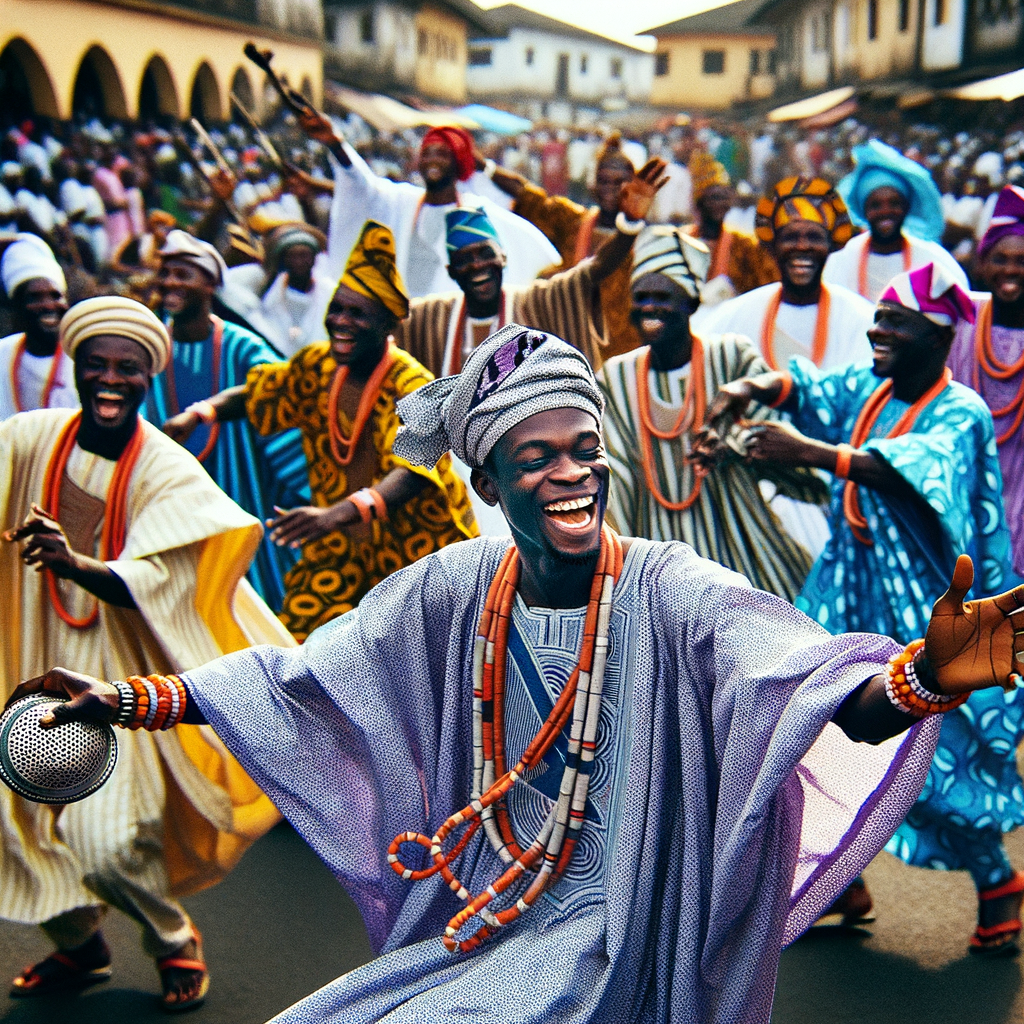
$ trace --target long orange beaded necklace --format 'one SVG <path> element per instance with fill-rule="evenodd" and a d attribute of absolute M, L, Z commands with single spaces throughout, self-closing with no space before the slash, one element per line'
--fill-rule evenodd
<path fill-rule="evenodd" d="M 388 847 L 388 863 L 404 878 L 414 882 L 438 873 L 467 905 L 447 924 L 443 941 L 449 952 L 470 952 L 501 927 L 521 917 L 563 873 L 572 856 L 583 823 L 591 768 L 595 756 L 601 693 L 608 649 L 612 591 L 622 571 L 623 554 L 620 540 L 606 525 L 602 530 L 600 552 L 588 602 L 580 659 L 547 719 L 513 769 L 506 771 L 504 744 L 504 699 L 509 625 L 520 574 L 519 553 L 513 545 L 504 556 L 488 592 L 474 647 L 474 767 L 471 803 L 448 819 L 431 838 L 416 832 L 401 832 Z M 515 841 L 504 798 L 518 780 L 544 757 L 572 717 L 572 725 L 559 797 L 535 839 L 525 851 Z M 450 868 L 482 823 L 497 854 L 509 866 L 501 877 L 474 898 Z M 533 880 L 512 906 L 493 913 L 488 905 L 543 860 Z M 423 870 L 408 869 L 398 858 L 399 849 L 408 842 L 428 848 L 433 864 Z M 456 933 L 477 914 L 484 923 L 469 939 L 457 940 Z M 446 854 L 443 842 L 461 825 L 467 825 L 464 835 Z"/>
<path fill-rule="evenodd" d="M 821 284 L 820 289 L 811 354 L 811 358 L 816 366 L 821 366 L 825 355 L 828 338 L 828 326 L 831 298 L 826 284 Z M 761 339 L 761 348 L 763 356 L 771 369 L 778 370 L 774 348 L 774 337 L 776 320 L 782 301 L 782 285 L 780 284 L 775 294 L 769 302 L 762 324 Z"/>
<path fill-rule="evenodd" d="M 893 381 L 887 378 L 870 396 L 860 411 L 851 435 L 850 444 L 853 448 L 860 448 L 868 438 L 882 411 L 892 397 Z M 947 366 L 939 379 L 905 411 L 886 437 L 894 438 L 910 432 L 922 411 L 947 388 L 952 379 L 952 372 Z M 857 484 L 847 479 L 843 494 L 843 505 L 844 515 L 856 539 L 869 547 L 872 542 L 868 533 L 868 524 L 860 508 Z"/>
<path fill-rule="evenodd" d="M 351 436 L 347 438 L 342 431 L 339 416 L 340 395 L 349 373 L 349 366 L 338 366 L 331 384 L 328 396 L 328 424 L 330 447 L 335 461 L 341 466 L 348 466 L 353 459 L 361 434 L 367 423 L 380 392 L 383 381 L 396 359 L 395 344 L 389 339 L 384 353 L 367 382 L 360 397 Z"/>
<path fill-rule="evenodd" d="M 212 314 L 210 318 L 213 324 L 212 347 L 212 372 L 211 397 L 219 392 L 219 375 L 224 326 L 224 320 Z M 171 416 L 177 415 L 180 411 L 174 374 L 174 362 L 172 357 L 168 362 L 164 372 L 168 409 Z M 204 462 L 212 452 L 218 440 L 220 429 L 220 422 L 215 420 L 210 426 L 209 436 L 204 447 L 196 457 L 199 462 Z"/>
<path fill-rule="evenodd" d="M 695 481 L 690 494 L 682 501 L 671 501 L 663 495 L 658 484 L 653 447 L 652 435 L 662 440 L 677 440 L 684 431 L 684 425 L 692 412 L 691 424 L 695 430 L 703 424 L 706 406 L 703 346 L 699 338 L 692 335 L 691 367 L 681 410 L 672 429 L 666 432 L 656 428 L 651 414 L 649 385 L 650 349 L 646 348 L 639 354 L 636 367 L 637 393 L 640 421 L 640 436 L 643 470 L 649 492 L 661 506 L 671 511 L 685 511 L 697 500 L 701 491 L 702 477 L 695 475 Z"/>
<path fill-rule="evenodd" d="M 866 243 L 860 252 L 858 271 L 858 292 L 862 297 L 869 298 L 868 275 L 868 262 L 870 254 L 870 235 L 868 234 Z M 903 272 L 909 272 L 912 264 L 912 254 L 910 241 L 904 236 L 902 242 Z"/>
<path fill-rule="evenodd" d="M 144 442 L 144 431 L 140 420 L 129 442 L 117 460 L 105 503 L 106 511 L 101 535 L 100 558 L 103 562 L 118 559 L 124 550 L 127 525 L 127 496 L 129 483 Z M 81 412 L 77 412 L 67 423 L 60 434 L 45 471 L 42 496 L 42 506 L 54 520 L 59 522 L 61 486 L 68 460 L 76 442 L 81 422 Z M 54 573 L 44 568 L 48 596 L 52 606 L 62 620 L 69 626 L 76 629 L 85 629 L 95 624 L 99 615 L 99 600 L 87 616 L 76 618 L 64 607 Z"/>
<path fill-rule="evenodd" d="M 1024 370 L 1024 351 L 1014 363 L 1004 363 L 996 356 L 992 342 L 992 323 L 993 317 L 992 298 L 981 303 L 978 313 L 975 335 L 975 359 L 973 369 L 973 386 L 975 391 L 983 395 L 979 372 L 983 369 L 987 377 L 1000 381 L 1007 381 Z M 1002 446 L 1016 433 L 1024 419 L 1024 376 L 1022 378 L 1016 394 L 1009 404 L 1000 409 L 990 409 L 994 419 L 1012 415 L 1013 421 L 1007 430 L 995 437 L 997 445 Z"/>
<path fill-rule="evenodd" d="M 11 388 L 14 407 L 17 412 L 26 411 L 20 396 L 19 376 L 20 368 L 26 349 L 26 338 L 23 333 L 17 345 L 11 369 Z M 52 392 L 58 383 L 57 373 L 62 359 L 62 350 L 58 347 L 53 356 L 42 394 L 40 408 L 48 408 Z"/>

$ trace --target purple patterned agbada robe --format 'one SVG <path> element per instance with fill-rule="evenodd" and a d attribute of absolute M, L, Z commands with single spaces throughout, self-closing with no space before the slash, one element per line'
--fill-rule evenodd
<path fill-rule="evenodd" d="M 357 610 L 318 630 L 294 652 L 264 647 L 233 654 L 186 676 L 193 697 L 223 740 L 346 887 L 362 914 L 378 959 L 330 984 L 277 1017 L 277 1022 L 567 1024 L 698 1024 L 767 1024 L 781 948 L 804 930 L 882 847 L 918 795 L 931 760 L 938 724 L 930 721 L 880 746 L 853 743 L 829 720 L 844 699 L 898 650 L 891 640 L 872 635 L 830 636 L 783 600 L 750 588 L 742 577 L 699 557 L 685 544 L 632 541 L 614 597 L 612 648 L 620 650 L 616 750 L 608 766 L 618 811 L 606 824 L 601 886 L 582 902 L 544 897 L 530 913 L 469 956 L 446 953 L 438 936 L 461 905 L 439 877 L 410 885 L 388 866 L 385 853 L 394 835 L 410 829 L 429 834 L 468 801 L 472 769 L 472 643 L 484 599 L 507 541 L 485 538 L 454 545 L 391 576 L 368 595 Z M 456 867 L 476 893 L 502 871 L 481 829 Z"/>

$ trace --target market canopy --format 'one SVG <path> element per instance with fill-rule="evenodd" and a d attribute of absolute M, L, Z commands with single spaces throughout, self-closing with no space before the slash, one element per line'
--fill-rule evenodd
<path fill-rule="evenodd" d="M 942 94 L 951 98 L 976 101 L 993 100 L 1011 101 L 1024 95 L 1024 69 L 1018 70 L 946 91 Z"/>
<path fill-rule="evenodd" d="M 480 104 L 470 104 L 454 112 L 458 115 L 469 118 L 479 124 L 481 128 L 494 133 L 505 135 L 517 135 L 531 130 L 534 122 L 505 111 Z"/>
<path fill-rule="evenodd" d="M 811 118 L 817 118 L 853 100 L 856 90 L 851 86 L 846 86 L 776 108 L 767 115 L 770 122 L 800 121 Z"/>
<path fill-rule="evenodd" d="M 327 80 L 324 87 L 327 98 L 359 116 L 375 129 L 389 133 L 422 126 L 458 125 L 470 129 L 480 128 L 478 122 L 455 111 L 419 110 L 384 95 L 364 93 Z"/>

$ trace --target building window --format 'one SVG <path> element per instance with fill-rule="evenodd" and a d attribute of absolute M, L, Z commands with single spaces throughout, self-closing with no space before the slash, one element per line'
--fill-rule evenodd
<path fill-rule="evenodd" d="M 621 79 L 623 71 L 623 61 L 619 58 L 612 58 L 610 62 L 610 75 L 612 79 Z"/>
<path fill-rule="evenodd" d="M 656 76 L 665 76 L 669 74 L 669 53 L 664 51 L 655 53 L 655 65 L 654 72 Z"/>
<path fill-rule="evenodd" d="M 471 48 L 468 53 L 468 62 L 469 66 L 491 66 L 493 54 L 492 48 L 487 48 Z"/>
<path fill-rule="evenodd" d="M 777 53 L 775 49 L 766 51 L 766 73 L 770 75 L 775 75 L 777 67 Z"/>
<path fill-rule="evenodd" d="M 899 0 L 898 11 L 898 30 L 902 33 L 908 31 L 910 18 L 910 4 L 909 0 Z"/>
<path fill-rule="evenodd" d="M 580 57 L 579 64 L 580 74 L 586 74 L 588 67 L 588 55 L 583 53 Z"/>
<path fill-rule="evenodd" d="M 878 33 L 878 0 L 867 0 L 867 38 L 870 40 L 876 40 Z"/>
<path fill-rule="evenodd" d="M 336 14 L 324 12 L 324 31 L 326 40 L 333 42 L 337 42 L 338 23 L 338 18 Z"/>
<path fill-rule="evenodd" d="M 359 27 L 360 41 L 364 44 L 373 44 L 375 41 L 375 31 L 374 14 L 371 9 L 360 14 L 359 19 Z"/>
<path fill-rule="evenodd" d="M 704 50 L 702 56 L 702 70 L 704 75 L 712 75 L 723 74 L 725 69 L 725 50 Z"/>
<path fill-rule="evenodd" d="M 419 28 L 417 36 L 417 52 L 419 56 L 427 56 L 429 45 L 427 32 Z"/>
<path fill-rule="evenodd" d="M 757 49 L 750 49 L 750 55 L 749 72 L 751 76 L 758 76 L 761 72 L 761 51 Z"/>
<path fill-rule="evenodd" d="M 527 66 L 532 66 L 534 62 L 535 52 L 534 47 L 527 47 L 525 53 L 525 62 Z"/>
<path fill-rule="evenodd" d="M 934 15 L 934 25 L 939 26 L 943 25 L 945 21 L 945 0 L 935 0 Z"/>

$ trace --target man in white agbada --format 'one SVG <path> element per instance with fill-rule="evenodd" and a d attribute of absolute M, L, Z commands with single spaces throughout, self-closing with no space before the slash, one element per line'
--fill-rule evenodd
<path fill-rule="evenodd" d="M 12 308 L 15 332 L 0 340 L 0 421 L 18 412 L 41 408 L 74 408 L 79 405 L 72 362 L 58 346 L 60 320 L 67 310 L 65 276 L 50 247 L 36 235 L 22 234 L 5 250 L 0 263 L 0 278 Z"/>
<path fill-rule="evenodd" d="M 105 296 L 78 303 L 62 318 L 60 339 L 73 361 L 83 410 L 34 410 L 0 424 L 0 617 L 7 631 L 0 667 L 0 691 L 6 700 L 20 682 L 63 662 L 82 672 L 178 672 L 257 642 L 294 645 L 282 626 L 242 579 L 261 537 L 261 525 L 222 493 L 190 454 L 137 415 L 153 376 L 167 365 L 171 341 L 159 320 L 137 301 Z M 55 810 L 0 790 L 0 919 L 41 925 L 58 950 L 14 979 L 14 997 L 47 995 L 109 978 L 111 956 L 100 929 L 106 907 L 114 906 L 141 924 L 145 951 L 157 960 L 166 1010 L 181 1010 L 202 1002 L 209 984 L 198 933 L 176 897 L 212 885 L 231 869 L 248 845 L 279 819 L 274 807 L 209 731 L 195 728 L 182 733 L 132 733 L 120 737 L 118 763 L 107 785 L 83 801 Z"/>
<path fill-rule="evenodd" d="M 299 120 L 308 135 L 328 147 L 336 179 L 328 236 L 328 266 L 331 276 L 339 277 L 367 219 L 389 226 L 395 237 L 398 269 L 412 298 L 450 291 L 446 242 L 446 213 L 460 207 L 482 209 L 494 225 L 507 260 L 505 280 L 511 287 L 530 283 L 543 269 L 560 264 L 559 253 L 538 228 L 490 199 L 459 190 L 459 183 L 467 181 L 476 170 L 472 137 L 463 129 L 451 127 L 431 129 L 424 138 L 418 164 L 426 188 L 378 177 L 346 142 L 337 136 L 329 120 L 312 109 Z"/>
<path fill-rule="evenodd" d="M 844 247 L 829 255 L 822 277 L 824 283 L 846 286 L 874 304 L 892 279 L 902 273 L 933 263 L 943 268 L 964 290 L 969 287 L 966 275 L 952 255 L 939 244 L 945 225 L 940 194 L 928 170 L 884 143 L 873 139 L 853 149 L 854 170 L 839 183 L 837 190 L 846 203 L 853 223 L 869 229 L 850 239 Z"/>

